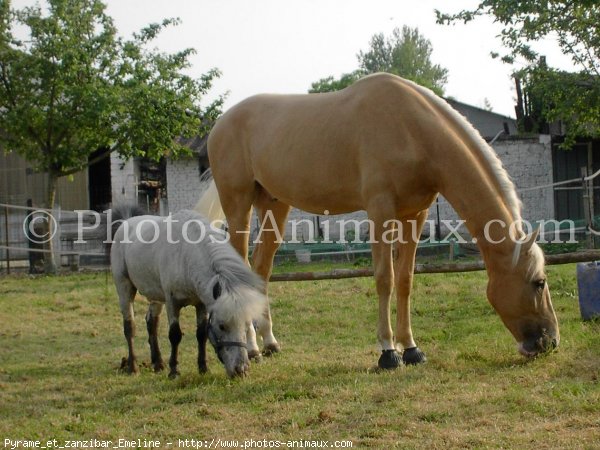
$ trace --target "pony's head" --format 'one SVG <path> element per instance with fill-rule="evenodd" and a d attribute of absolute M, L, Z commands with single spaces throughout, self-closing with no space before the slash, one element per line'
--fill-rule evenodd
<path fill-rule="evenodd" d="M 487 291 L 488 299 L 518 343 L 518 349 L 521 354 L 528 357 L 532 357 L 557 347 L 560 339 L 558 323 L 553 307 L 544 269 L 544 256 L 542 250 L 535 242 L 538 232 L 536 232 L 517 242 L 512 255 L 508 255 L 502 263 L 494 266 L 489 272 L 489 281 Z"/>
<path fill-rule="evenodd" d="M 238 287 L 227 290 L 218 281 L 213 288 L 214 303 L 209 307 L 208 337 L 219 359 L 223 364 L 229 377 L 242 376 L 246 374 L 249 368 L 249 361 L 247 347 L 247 336 L 249 327 L 253 327 L 253 322 L 261 318 L 267 306 L 267 299 L 259 290 L 249 287 Z"/>

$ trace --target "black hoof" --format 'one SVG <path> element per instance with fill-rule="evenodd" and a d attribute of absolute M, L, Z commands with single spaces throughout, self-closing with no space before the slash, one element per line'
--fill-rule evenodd
<path fill-rule="evenodd" d="M 391 349 L 392 350 L 383 350 L 378 362 L 378 367 L 382 369 L 395 369 L 402 365 L 402 360 L 399 353 L 395 350 Z"/>
<path fill-rule="evenodd" d="M 420 364 L 426 362 L 427 359 L 424 353 L 417 347 L 412 347 L 414 348 L 409 348 L 405 349 L 402 356 L 402 360 L 404 364 L 409 365 L 415 365 Z"/>
<path fill-rule="evenodd" d="M 267 357 L 274 355 L 272 354 L 279 353 L 281 350 L 281 346 L 277 343 L 273 344 L 270 344 L 264 347 L 262 354 Z"/>
<path fill-rule="evenodd" d="M 155 373 L 158 373 L 164 370 L 165 368 L 164 362 L 160 361 L 156 363 L 153 363 L 153 369 Z"/>
<path fill-rule="evenodd" d="M 171 371 L 168 376 L 169 379 L 175 379 L 180 376 L 180 373 L 177 371 Z"/>

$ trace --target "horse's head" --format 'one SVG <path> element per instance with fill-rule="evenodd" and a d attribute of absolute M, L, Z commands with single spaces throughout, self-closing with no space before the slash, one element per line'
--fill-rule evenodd
<path fill-rule="evenodd" d="M 544 269 L 544 257 L 541 248 L 534 242 L 538 233 L 534 233 L 521 242 L 516 244 L 512 257 L 507 257 L 501 265 L 494 265 L 489 272 L 489 281 L 487 291 L 488 299 L 506 326 L 518 342 L 518 349 L 521 354 L 528 357 L 532 357 L 557 347 L 560 339 L 558 323 L 553 307 Z"/>
<path fill-rule="evenodd" d="M 219 287 L 219 295 L 215 295 L 215 303 L 209 308 L 208 337 L 219 359 L 223 364 L 229 377 L 245 376 L 249 368 L 249 361 L 247 347 L 247 332 L 249 327 L 253 326 L 253 321 L 262 314 L 266 305 L 266 297 L 257 291 L 244 288 L 221 293 Z"/>

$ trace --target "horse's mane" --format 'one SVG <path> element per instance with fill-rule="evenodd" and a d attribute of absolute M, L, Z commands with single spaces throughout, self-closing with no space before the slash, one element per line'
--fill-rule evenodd
<path fill-rule="evenodd" d="M 466 118 L 453 108 L 443 99 L 435 94 L 430 90 L 408 80 L 402 80 L 408 84 L 438 107 L 441 111 L 464 131 L 475 146 L 478 151 L 479 159 L 484 165 L 488 172 L 495 180 L 506 206 L 510 212 L 513 219 L 516 223 L 517 230 L 522 236 L 514 236 L 515 240 L 525 238 L 523 231 L 521 220 L 522 203 L 517 194 L 514 184 L 498 156 L 491 146 L 482 138 L 480 134 Z M 528 277 L 533 277 L 534 273 L 542 272 L 545 261 L 543 251 L 535 243 L 529 251 L 529 263 L 526 269 Z M 512 263 L 515 267 L 520 257 L 520 245 L 516 245 Z"/>
<path fill-rule="evenodd" d="M 265 285 L 262 279 L 252 271 L 233 247 L 227 242 L 225 233 L 210 228 L 210 224 L 206 217 L 194 211 L 188 210 L 182 210 L 177 213 L 176 218 L 182 222 L 188 221 L 187 236 L 193 242 L 200 241 L 198 245 L 202 245 L 209 257 L 212 278 L 209 283 L 211 291 L 214 284 L 219 283 L 222 294 L 210 309 L 214 311 L 219 310 L 224 316 L 233 317 L 243 314 L 248 318 L 259 318 L 266 307 L 266 298 L 263 293 Z M 201 222 L 205 234 L 202 240 L 202 228 L 197 221 Z"/>
<path fill-rule="evenodd" d="M 402 81 L 413 88 L 439 108 L 443 114 L 464 131 L 475 147 L 478 151 L 479 160 L 487 171 L 494 179 L 501 193 L 506 206 L 510 212 L 513 220 L 520 224 L 522 204 L 518 196 L 514 185 L 509 175 L 503 166 L 501 160 L 489 144 L 482 138 L 480 134 L 466 118 L 453 108 L 442 98 L 438 96 L 430 90 L 411 81 L 402 79 Z"/>

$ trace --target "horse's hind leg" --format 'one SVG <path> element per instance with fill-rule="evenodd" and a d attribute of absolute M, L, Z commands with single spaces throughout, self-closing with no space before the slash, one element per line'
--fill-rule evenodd
<path fill-rule="evenodd" d="M 128 358 L 122 362 L 121 368 L 131 373 L 137 373 L 138 370 L 134 348 L 133 341 L 135 334 L 134 311 L 133 304 L 136 293 L 136 289 L 130 281 L 126 278 L 123 277 L 119 279 L 115 279 L 115 283 L 120 302 L 120 306 L 123 317 L 123 328 L 128 347 Z"/>
<path fill-rule="evenodd" d="M 148 334 L 148 338 L 151 354 L 151 360 L 154 371 L 157 372 L 164 370 L 164 366 L 158 342 L 158 328 L 159 318 L 163 308 L 163 303 L 151 302 L 146 315 L 146 322 Z"/>
<path fill-rule="evenodd" d="M 197 327 L 196 334 L 198 345 L 198 368 L 200 373 L 207 373 L 206 350 L 206 346 L 208 334 L 208 317 L 206 309 L 203 305 L 196 305 L 196 317 Z"/>
<path fill-rule="evenodd" d="M 397 312 L 396 335 L 397 339 L 404 349 L 402 359 L 405 364 L 418 364 L 426 361 L 425 355 L 417 346 L 413 338 L 411 326 L 410 311 L 410 295 L 412 286 L 416 251 L 422 228 L 427 216 L 427 210 L 420 212 L 414 219 L 402 221 L 402 230 L 399 230 L 402 239 L 397 243 L 395 249 L 394 266 L 397 302 Z"/>
<path fill-rule="evenodd" d="M 252 256 L 254 270 L 259 275 L 268 283 L 272 270 L 274 256 L 281 243 L 285 226 L 286 220 L 290 210 L 290 206 L 272 198 L 263 188 L 258 195 L 255 204 L 261 225 L 261 229 L 256 239 L 257 244 Z M 262 336 L 264 345 L 264 351 L 266 355 L 280 351 L 280 346 L 274 336 L 272 330 L 272 321 L 268 304 L 262 319 L 258 325 L 258 332 Z"/>

